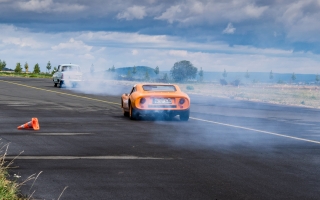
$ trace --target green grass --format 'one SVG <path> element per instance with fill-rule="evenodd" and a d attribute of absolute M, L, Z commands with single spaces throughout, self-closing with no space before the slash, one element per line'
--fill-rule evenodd
<path fill-rule="evenodd" d="M 0 72 L 0 76 L 4 76 L 17 77 L 35 78 L 51 78 L 52 76 L 52 74 L 44 73 L 34 74 L 36 73 L 23 73 L 7 72 Z"/>
<path fill-rule="evenodd" d="M 13 177 L 13 180 L 10 176 L 8 172 L 9 169 L 12 164 L 12 162 L 11 162 L 7 164 L 5 160 L 5 154 L 2 154 L 0 158 L 0 199 L 3 200 L 22 200 L 27 198 L 22 198 L 20 194 L 19 189 L 21 185 L 17 182 L 18 176 Z M 4 147 L 1 149 L 2 150 Z"/>
<path fill-rule="evenodd" d="M 20 191 L 20 187 L 30 180 L 34 180 L 32 185 L 30 189 L 30 191 L 34 183 L 38 177 L 42 172 L 41 171 L 38 175 L 34 174 L 26 178 L 22 181 L 18 179 L 22 177 L 15 174 L 12 176 L 10 176 L 9 171 L 14 167 L 12 167 L 14 159 L 8 163 L 5 159 L 7 152 L 8 148 L 8 144 L 3 146 L 0 149 L 0 200 L 29 200 L 33 199 L 32 197 L 33 193 L 28 195 L 22 195 Z"/>

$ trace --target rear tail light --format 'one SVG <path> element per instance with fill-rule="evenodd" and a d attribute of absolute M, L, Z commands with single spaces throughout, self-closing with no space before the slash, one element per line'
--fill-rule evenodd
<path fill-rule="evenodd" d="M 184 104 L 185 103 L 185 99 L 182 98 L 179 100 L 179 104 Z"/>
<path fill-rule="evenodd" d="M 140 104 L 144 104 L 146 101 L 146 99 L 145 98 L 141 98 L 140 100 Z"/>

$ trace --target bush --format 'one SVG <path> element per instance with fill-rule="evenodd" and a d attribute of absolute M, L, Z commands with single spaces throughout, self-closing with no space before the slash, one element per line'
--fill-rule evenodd
<path fill-rule="evenodd" d="M 280 78 L 277 83 L 279 84 L 283 84 L 284 83 Z"/>
<path fill-rule="evenodd" d="M 220 84 L 223 85 L 227 85 L 227 81 L 224 79 L 220 79 Z"/>
<path fill-rule="evenodd" d="M 235 86 L 239 86 L 240 85 L 240 81 L 241 80 L 237 79 L 233 81 L 232 80 L 231 85 Z"/>
<path fill-rule="evenodd" d="M 235 86 L 239 86 L 240 85 L 240 81 L 241 80 L 238 79 L 234 80 L 232 83 L 231 81 L 231 85 Z"/>
<path fill-rule="evenodd" d="M 184 61 L 176 62 L 170 71 L 172 77 L 175 82 L 182 82 L 186 80 L 195 78 L 197 73 L 197 68 L 193 66 L 191 62 L 190 61 L 182 60 Z"/>
<path fill-rule="evenodd" d="M 194 87 L 190 85 L 189 85 L 185 87 L 187 88 L 185 89 L 190 90 L 194 90 Z"/>

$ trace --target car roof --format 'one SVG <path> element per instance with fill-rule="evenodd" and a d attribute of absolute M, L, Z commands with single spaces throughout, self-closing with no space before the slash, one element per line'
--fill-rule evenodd
<path fill-rule="evenodd" d="M 161 83 L 138 83 L 140 84 L 135 84 L 134 87 L 139 88 L 142 90 L 142 86 L 147 85 L 154 85 L 169 86 L 173 86 L 177 89 L 176 90 L 180 92 L 181 90 L 179 86 L 175 84 Z"/>
<path fill-rule="evenodd" d="M 162 83 L 139 83 L 134 86 L 137 86 L 150 85 L 165 85 L 172 86 L 170 85 L 174 86 L 178 86 L 174 84 Z"/>

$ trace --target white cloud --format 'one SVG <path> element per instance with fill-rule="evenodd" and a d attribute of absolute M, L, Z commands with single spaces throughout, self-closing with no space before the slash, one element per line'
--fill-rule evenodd
<path fill-rule="evenodd" d="M 169 22 L 169 23 L 178 22 L 182 24 L 188 24 L 193 25 L 201 23 L 210 24 L 217 24 L 222 22 L 231 21 L 235 21 L 239 22 L 247 20 L 256 19 L 260 18 L 268 9 L 268 6 L 258 6 L 246 0 L 228 0 L 224 1 L 208 0 L 193 1 L 191 0 L 185 0 L 180 3 L 172 5 L 169 7 L 158 16 L 154 18 L 160 20 L 165 20 Z"/>
<path fill-rule="evenodd" d="M 83 56 L 86 60 L 87 59 L 92 60 L 96 58 L 92 55 L 88 53 L 84 54 Z M 83 55 L 79 55 L 78 57 L 82 57 L 82 56 Z"/>
<path fill-rule="evenodd" d="M 120 19 L 132 20 L 135 19 L 143 19 L 146 15 L 145 7 L 143 6 L 133 6 L 128 8 L 127 7 L 126 11 L 119 13 L 118 12 L 117 18 Z"/>
<path fill-rule="evenodd" d="M 161 46 L 167 44 L 168 38 L 168 36 L 164 35 L 145 35 L 137 33 L 132 33 L 112 32 L 105 32 L 99 31 L 101 32 L 89 32 L 81 33 L 78 37 L 79 39 L 84 40 L 95 40 L 106 41 L 122 43 L 135 44 L 152 44 L 156 43 Z"/>
<path fill-rule="evenodd" d="M 30 0 L 26 2 L 17 2 L 17 6 L 22 10 L 26 11 L 39 12 L 37 13 L 56 12 L 76 12 L 81 11 L 85 9 L 85 6 L 80 5 L 76 4 L 56 3 L 53 2 L 53 0 Z"/>
<path fill-rule="evenodd" d="M 257 7 L 257 6 L 250 4 L 248 5 L 246 5 L 243 9 L 245 14 L 246 12 L 247 16 L 249 16 L 255 18 L 259 18 L 268 8 L 268 6 Z"/>
<path fill-rule="evenodd" d="M 178 18 L 178 14 L 179 16 L 182 11 L 181 6 L 179 5 L 174 5 L 176 6 L 172 6 L 165 11 L 165 12 L 160 15 L 162 16 L 156 17 L 154 18 L 157 19 L 162 20 L 166 20 L 170 23 L 173 23 L 175 21 L 181 21 Z"/>
<path fill-rule="evenodd" d="M 286 30 L 288 40 L 295 42 L 298 41 L 316 42 L 320 42 L 319 34 L 320 30 L 320 25 L 319 21 L 320 17 L 320 0 L 307 0 L 303 1 L 295 1 L 289 3 L 279 11 L 280 18 L 276 20 L 283 25 Z"/>
<path fill-rule="evenodd" d="M 226 34 L 234 34 L 234 33 L 236 29 L 236 28 L 233 27 L 232 23 L 228 23 L 227 27 L 223 30 L 223 33 Z"/>
<path fill-rule="evenodd" d="M 188 51 L 182 50 L 170 50 L 169 53 L 169 55 L 180 57 L 184 57 L 188 56 Z"/>
<path fill-rule="evenodd" d="M 198 68 L 202 67 L 206 71 L 223 71 L 224 68 L 228 71 L 241 71 L 248 70 L 252 72 L 271 71 L 285 73 L 320 73 L 319 69 L 320 55 L 309 53 L 296 53 L 291 50 L 282 50 L 269 48 L 265 49 L 248 46 L 235 45 L 231 47 L 227 44 L 220 42 L 213 42 L 199 43 L 186 41 L 178 37 L 158 36 L 153 36 L 134 33 L 106 32 L 86 32 L 38 33 L 32 32 L 27 29 L 19 29 L 12 26 L 0 25 L 1 32 L 0 39 L 0 51 L 1 59 L 6 61 L 8 67 L 14 69 L 16 63 L 19 62 L 23 63 L 28 62 L 30 66 L 39 63 L 42 71 L 46 71 L 45 66 L 49 60 L 53 66 L 63 63 L 74 63 L 79 64 L 83 67 L 83 71 L 89 71 L 91 64 L 94 64 L 96 71 L 102 70 L 106 70 L 114 65 L 116 68 L 136 65 L 144 65 L 152 67 L 160 66 L 160 70 L 170 70 L 174 63 L 181 60 L 189 60 Z M 36 40 L 37 45 L 33 44 Z"/>
<path fill-rule="evenodd" d="M 42 11 L 47 10 L 53 5 L 53 1 L 51 0 L 31 0 L 27 2 L 20 2 L 18 3 L 19 7 L 23 10 L 32 11 L 37 11 L 41 12 Z"/>
<path fill-rule="evenodd" d="M 52 49 L 56 51 L 66 50 L 69 51 L 75 50 L 83 52 L 87 52 L 91 50 L 92 48 L 92 46 L 90 46 L 86 45 L 83 41 L 77 40 L 76 40 L 73 38 L 71 38 L 68 42 L 62 43 L 57 44 L 59 45 L 52 46 Z"/>
<path fill-rule="evenodd" d="M 132 55 L 137 55 L 139 53 L 138 50 L 134 49 L 133 51 L 132 49 Z"/>

